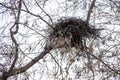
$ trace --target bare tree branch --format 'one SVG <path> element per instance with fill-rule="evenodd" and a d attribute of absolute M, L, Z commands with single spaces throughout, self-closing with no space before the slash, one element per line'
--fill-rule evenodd
<path fill-rule="evenodd" d="M 90 18 L 93 8 L 95 5 L 96 0 L 93 0 L 90 6 L 87 16 L 86 22 L 90 23 L 89 22 Z"/>
<path fill-rule="evenodd" d="M 6 74 L 3 74 L 3 75 L 2 79 L 7 80 L 7 79 L 11 73 L 11 72 L 13 69 L 15 65 L 18 58 L 18 45 L 16 40 L 14 36 L 14 35 L 18 33 L 19 27 L 20 26 L 16 23 L 19 23 L 19 21 L 21 9 L 22 3 L 21 5 L 22 0 L 19 0 L 18 8 L 18 12 L 17 17 L 15 23 L 10 29 L 11 40 L 12 40 L 15 46 L 15 54 L 14 59 L 11 66 L 10 67 L 10 68 Z M 15 31 L 12 31 L 12 30 L 15 26 Z"/>
<path fill-rule="evenodd" d="M 110 1 L 118 8 L 120 8 L 120 7 L 117 3 L 117 2 L 113 0 L 108 0 Z"/>
<path fill-rule="evenodd" d="M 49 46 L 50 47 L 45 47 L 44 51 L 40 53 L 40 54 L 27 64 L 25 66 L 18 69 L 14 69 L 11 71 L 9 76 L 8 77 L 16 75 L 22 73 L 26 71 L 37 62 L 41 59 L 48 53 L 49 53 L 52 48 Z M 7 72 L 5 72 L 1 78 L 0 79 L 0 80 L 4 80 L 5 75 L 9 73 Z"/>

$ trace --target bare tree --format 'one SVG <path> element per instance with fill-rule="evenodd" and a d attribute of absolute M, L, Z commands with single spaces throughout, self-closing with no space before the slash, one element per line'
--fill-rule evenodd
<path fill-rule="evenodd" d="M 1 15 L 0 36 L 0 80 L 9 80 L 13 79 L 18 80 L 27 80 L 50 79 L 59 80 L 57 79 L 64 80 L 78 80 L 76 79 L 85 80 L 105 80 L 119 78 L 120 66 L 120 28 L 119 20 L 120 22 L 119 9 L 119 1 L 109 0 L 59 0 L 61 1 L 55 0 L 32 0 L 34 1 L 28 0 L 4 0 L 0 2 L 0 17 Z"/>

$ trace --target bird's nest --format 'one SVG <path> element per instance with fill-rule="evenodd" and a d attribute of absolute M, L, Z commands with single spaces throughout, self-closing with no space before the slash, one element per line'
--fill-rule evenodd
<path fill-rule="evenodd" d="M 51 47 L 58 48 L 67 47 L 71 47 L 72 49 L 72 47 L 84 49 L 83 48 L 87 46 L 84 44 L 86 41 L 86 39 L 92 39 L 90 38 L 95 39 L 100 38 L 100 34 L 99 34 L 101 29 L 96 29 L 95 26 L 93 26 L 89 24 L 85 21 L 79 18 L 76 18 L 72 17 L 68 18 L 64 17 L 66 18 L 62 18 L 57 21 L 54 25 L 52 29 L 49 33 L 49 39 L 47 43 L 49 43 L 53 46 Z"/>

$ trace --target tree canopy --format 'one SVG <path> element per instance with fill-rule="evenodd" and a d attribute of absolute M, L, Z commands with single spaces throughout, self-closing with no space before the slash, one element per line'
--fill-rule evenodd
<path fill-rule="evenodd" d="M 58 80 L 79 80 L 77 79 L 84 80 L 110 80 L 119 79 L 120 69 L 120 14 L 120 0 L 1 0 L 0 3 L 0 43 L 0 80 Z"/>

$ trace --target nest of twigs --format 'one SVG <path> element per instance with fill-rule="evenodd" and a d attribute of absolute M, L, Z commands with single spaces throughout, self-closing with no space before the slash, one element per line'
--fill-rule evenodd
<path fill-rule="evenodd" d="M 84 48 L 86 45 L 84 43 L 88 37 L 89 39 L 93 38 L 95 39 L 100 38 L 100 34 L 99 33 L 101 29 L 96 29 L 95 26 L 93 26 L 89 24 L 85 21 L 79 18 L 76 18 L 72 17 L 68 18 L 64 17 L 66 18 L 62 18 L 57 21 L 53 27 L 51 32 L 49 34 L 49 40 L 53 47 L 59 48 L 64 47 L 73 47 L 77 48 L 79 47 Z"/>

